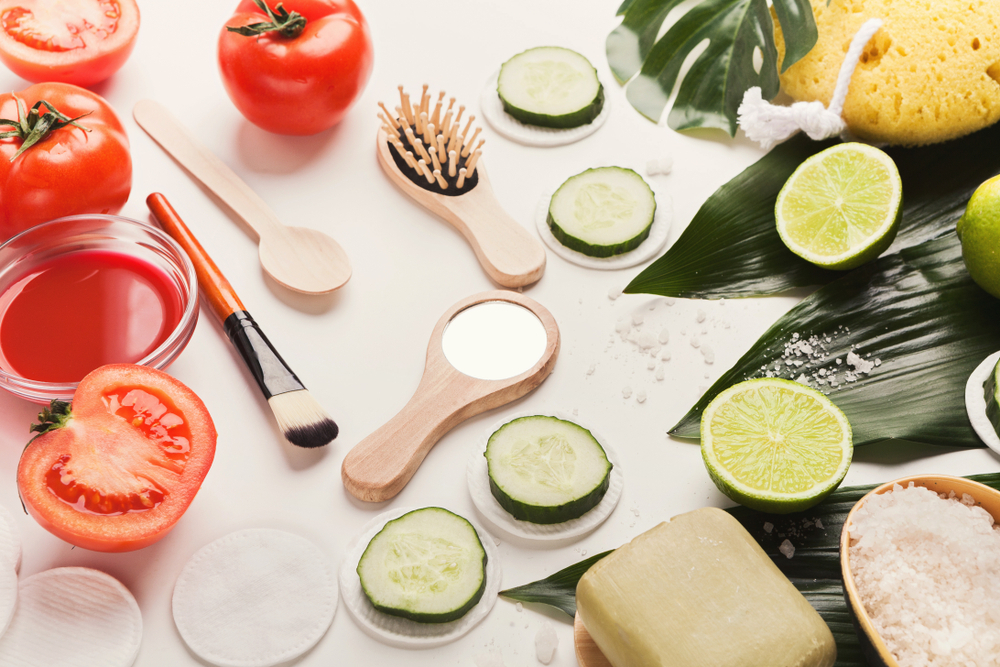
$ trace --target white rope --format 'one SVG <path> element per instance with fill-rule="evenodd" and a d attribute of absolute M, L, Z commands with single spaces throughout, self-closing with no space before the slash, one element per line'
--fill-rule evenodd
<path fill-rule="evenodd" d="M 839 72 L 833 95 L 828 108 L 818 101 L 794 103 L 787 107 L 773 105 L 762 99 L 761 89 L 757 86 L 748 89 L 738 110 L 738 121 L 748 138 L 759 143 L 766 150 L 802 129 L 812 140 L 820 140 L 841 134 L 847 128 L 841 116 L 851 79 L 866 45 L 883 24 L 882 19 L 874 18 L 865 22 L 853 38 Z"/>

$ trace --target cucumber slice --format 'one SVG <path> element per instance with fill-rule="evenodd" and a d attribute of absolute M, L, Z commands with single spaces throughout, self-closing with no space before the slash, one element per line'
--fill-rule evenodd
<path fill-rule="evenodd" d="M 585 57 L 568 49 L 557 47 L 537 47 L 514 56 L 502 65 L 498 79 L 497 91 L 505 111 L 520 122 L 530 125 L 566 129 L 589 124 L 600 114 L 604 103 L 604 92 L 595 69 Z"/>
<path fill-rule="evenodd" d="M 578 518 L 600 503 L 609 487 L 612 466 L 603 449 L 590 431 L 574 423 L 549 416 L 530 416 L 513 420 L 500 428 L 489 438 L 485 454 L 492 494 L 503 508 L 517 519 L 539 524 L 555 524 Z"/>
<path fill-rule="evenodd" d="M 640 245 L 649 235 L 655 215 L 656 205 L 654 194 L 644 180 L 634 170 L 617 167 L 602 167 L 585 171 L 565 181 L 551 198 L 547 220 L 553 234 L 564 246 L 592 257 L 608 257 L 631 251 Z"/>
<path fill-rule="evenodd" d="M 999 437 L 1000 435 L 1000 362 L 998 362 L 984 384 L 986 404 L 986 415 Z"/>
<path fill-rule="evenodd" d="M 388 523 L 371 541 L 361 557 L 357 569 L 363 591 L 376 610 L 422 623 L 446 623 L 462 617 L 480 601 L 486 586 L 486 553 L 475 529 L 467 520 L 443 508 L 432 507 L 412 511 Z"/>

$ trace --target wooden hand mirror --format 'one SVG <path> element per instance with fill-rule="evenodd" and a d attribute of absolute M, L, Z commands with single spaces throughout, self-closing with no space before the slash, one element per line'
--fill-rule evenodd
<path fill-rule="evenodd" d="M 501 290 L 481 293 L 465 299 L 451 307 L 436 324 L 429 343 L 423 376 L 413 397 L 395 417 L 355 446 L 346 456 L 342 468 L 342 479 L 347 490 L 358 499 L 370 502 L 385 501 L 397 495 L 408 482 L 434 444 L 450 430 L 468 418 L 520 398 L 538 386 L 551 373 L 559 348 L 558 326 L 549 311 L 533 300 L 519 293 Z"/>

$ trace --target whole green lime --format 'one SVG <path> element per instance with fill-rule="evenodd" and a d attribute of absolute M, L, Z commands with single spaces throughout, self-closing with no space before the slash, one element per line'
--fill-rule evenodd
<path fill-rule="evenodd" d="M 1000 175 L 985 182 L 977 188 L 971 198 L 964 214 L 957 224 L 957 232 L 961 241 L 963 258 L 968 271 L 975 282 L 981 287 L 995 297 L 1000 298 Z"/>

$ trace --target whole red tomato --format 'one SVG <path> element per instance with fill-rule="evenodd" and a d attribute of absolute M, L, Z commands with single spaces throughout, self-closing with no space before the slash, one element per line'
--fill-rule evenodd
<path fill-rule="evenodd" d="M 219 63 L 225 87 L 234 104 L 249 121 L 270 132 L 291 135 L 311 135 L 332 127 L 341 119 L 365 87 L 373 66 L 372 41 L 366 21 L 352 0 L 283 0 L 275 5 L 273 0 L 243 0 L 221 31 L 218 48 Z"/>
<path fill-rule="evenodd" d="M 71 405 L 56 401 L 39 416 L 42 423 L 31 430 L 41 432 L 23 451 L 17 473 L 17 488 L 27 511 L 48 531 L 70 543 L 90 550 L 116 552 L 139 549 L 160 540 L 175 525 L 195 497 L 214 459 L 217 432 L 205 405 L 188 387 L 165 373 L 146 367 L 128 364 L 112 364 L 95 369 L 80 382 Z"/>
<path fill-rule="evenodd" d="M 85 213 L 117 213 L 126 202 L 131 189 L 132 169 L 128 139 L 121 123 L 107 102 L 95 93 L 70 84 L 43 83 L 31 86 L 20 92 L 0 95 L 0 118 L 14 120 L 25 116 L 34 129 L 23 136 L 11 136 L 0 140 L 0 243 L 20 231 L 54 218 Z M 48 106 L 40 105 L 34 114 L 31 110 L 42 100 L 68 119 L 76 118 L 75 125 L 59 121 L 43 132 L 54 116 Z M 15 129 L 14 125 L 0 125 L 0 132 Z"/>
<path fill-rule="evenodd" d="M 16 74 L 32 82 L 55 81 L 87 86 L 103 81 L 122 66 L 133 49 L 140 22 L 139 9 L 134 0 L 0 0 L 0 60 Z"/>

